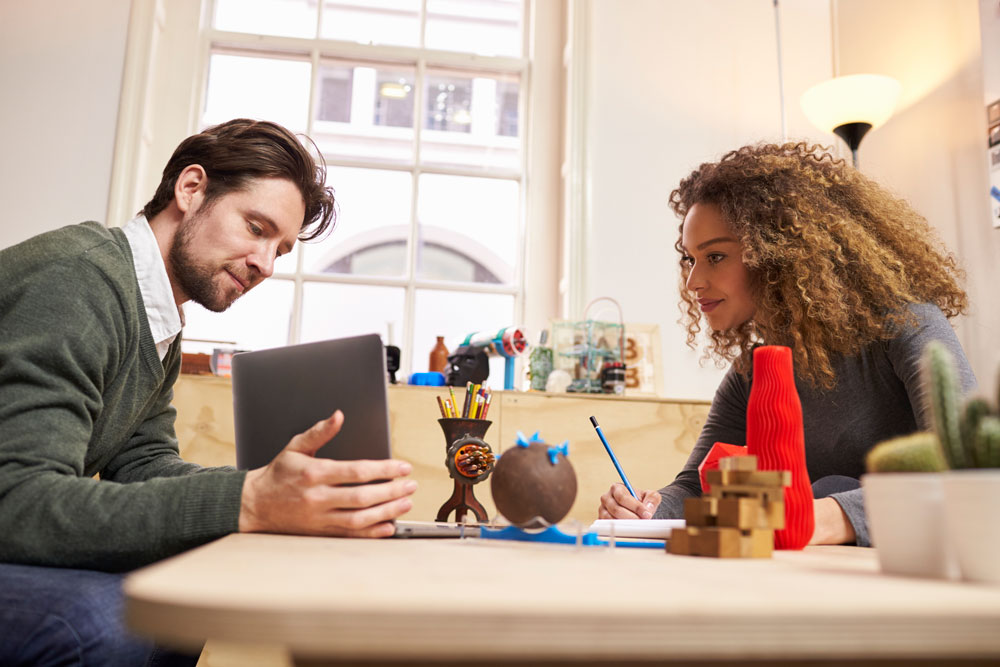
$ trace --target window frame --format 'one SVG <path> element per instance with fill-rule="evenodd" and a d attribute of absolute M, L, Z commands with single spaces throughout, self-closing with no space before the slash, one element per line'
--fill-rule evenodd
<path fill-rule="evenodd" d="M 414 301 L 418 289 L 507 294 L 514 296 L 513 324 L 537 331 L 547 327 L 549 318 L 556 315 L 560 262 L 558 248 L 561 99 L 563 3 L 524 0 L 522 8 L 522 57 L 488 56 L 406 46 L 368 45 L 322 38 L 268 37 L 264 40 L 253 34 L 215 30 L 211 25 L 214 0 L 133 0 L 111 196 L 109 200 L 109 224 L 121 225 L 140 208 L 159 183 L 159 171 L 180 139 L 199 130 L 207 92 L 208 66 L 213 48 L 306 57 L 312 68 L 306 134 L 313 133 L 320 61 L 329 58 L 411 66 L 418 72 L 414 103 L 414 154 L 412 163 L 396 164 L 353 158 L 326 158 L 329 166 L 408 171 L 413 177 L 407 274 L 404 278 L 302 273 L 302 249 L 297 250 L 296 273 L 274 274 L 276 279 L 294 281 L 294 305 L 288 340 L 292 344 L 300 339 L 303 285 L 309 281 L 405 288 L 404 330 L 394 335 L 402 351 L 404 373 L 423 369 L 421 360 L 414 360 Z M 513 281 L 510 285 L 423 280 L 416 277 L 417 229 L 416 217 L 420 175 L 424 173 L 509 179 L 519 183 L 519 235 Z M 424 84 L 427 67 L 490 74 L 513 74 L 519 78 L 519 138 L 521 170 L 420 165 L 420 139 L 424 126 Z M 537 116 L 541 116 L 544 141 L 531 141 Z M 545 87 L 536 87 L 534 77 L 539 53 Z M 421 34 L 426 24 L 426 0 L 421 10 Z"/>

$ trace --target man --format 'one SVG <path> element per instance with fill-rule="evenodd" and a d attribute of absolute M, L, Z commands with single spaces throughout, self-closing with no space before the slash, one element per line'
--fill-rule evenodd
<path fill-rule="evenodd" d="M 140 215 L 118 230 L 90 222 L 44 233 L 0 253 L 0 664 L 144 664 L 151 647 L 129 636 L 121 624 L 120 573 L 238 531 L 381 537 L 392 534 L 391 521 L 408 510 L 416 483 L 405 479 L 411 466 L 398 460 L 340 462 L 312 457 L 316 450 L 336 434 L 345 418 L 339 411 L 292 439 L 269 466 L 249 472 L 203 468 L 180 460 L 173 426 L 172 389 L 180 367 L 181 305 L 190 300 L 218 312 L 272 274 L 275 258 L 292 250 L 297 238 L 313 239 L 334 224 L 334 197 L 325 184 L 325 171 L 291 133 L 276 124 L 240 119 L 214 127 L 181 142 L 168 163 L 156 193 Z"/>

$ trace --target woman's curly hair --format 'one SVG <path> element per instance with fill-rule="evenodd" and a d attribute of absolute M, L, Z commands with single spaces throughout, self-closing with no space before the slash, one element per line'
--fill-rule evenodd
<path fill-rule="evenodd" d="M 752 320 L 733 329 L 711 332 L 707 354 L 721 361 L 732 361 L 737 371 L 746 374 L 751 368 L 753 346 L 760 343 L 791 346 L 797 374 L 814 386 L 831 388 L 836 380 L 831 361 L 835 356 L 856 354 L 873 342 L 892 338 L 899 327 L 914 321 L 905 304 L 927 302 L 936 304 L 949 319 L 967 310 L 967 296 L 959 284 L 965 275 L 924 218 L 903 201 L 817 145 L 803 143 L 749 145 L 727 153 L 720 161 L 699 165 L 670 195 L 669 205 L 682 221 L 694 203 L 715 204 L 743 245 L 742 261 L 748 267 L 756 310 Z M 681 323 L 687 326 L 687 344 L 693 348 L 702 324 L 696 297 L 685 288 L 690 269 L 683 260 L 685 253 L 679 237 L 674 247 L 681 253 Z"/>

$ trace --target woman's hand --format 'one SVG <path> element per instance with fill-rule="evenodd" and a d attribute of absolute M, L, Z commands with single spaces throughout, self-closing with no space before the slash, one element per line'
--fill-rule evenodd
<path fill-rule="evenodd" d="M 656 491 L 637 490 L 638 499 L 632 497 L 627 488 L 622 484 L 613 484 L 608 492 L 601 496 L 601 503 L 598 514 L 598 519 L 651 519 L 661 500 L 660 494 Z"/>
<path fill-rule="evenodd" d="M 837 501 L 829 497 L 814 500 L 814 511 L 815 529 L 809 544 L 837 544 L 854 543 L 857 538 L 853 527 Z"/>

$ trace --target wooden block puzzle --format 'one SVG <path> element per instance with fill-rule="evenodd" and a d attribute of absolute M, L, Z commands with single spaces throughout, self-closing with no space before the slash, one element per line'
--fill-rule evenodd
<path fill-rule="evenodd" d="M 672 534 L 668 549 L 671 554 L 725 558 L 769 558 L 773 551 L 773 531 L 768 529 L 741 530 L 737 528 L 721 527 L 706 528 L 692 527 L 682 531 L 676 531 Z"/>
<path fill-rule="evenodd" d="M 731 456 L 719 459 L 719 470 L 742 470 L 753 471 L 757 469 L 757 457 L 752 455 L 744 455 L 742 456 Z"/>
<path fill-rule="evenodd" d="M 684 504 L 684 512 L 686 521 L 688 526 L 703 527 L 715 526 L 717 524 L 718 508 L 718 498 L 708 496 L 698 497 L 686 498 Z"/>
<path fill-rule="evenodd" d="M 753 498 L 769 502 L 784 502 L 784 491 L 783 487 L 762 487 L 750 485 L 741 485 L 731 484 L 729 485 L 712 485 L 709 496 L 719 498 L 744 497 Z"/>
<path fill-rule="evenodd" d="M 775 502 L 762 502 L 756 499 L 743 497 L 744 498 L 723 498 L 718 500 L 718 513 L 715 523 L 710 525 L 730 526 L 746 530 L 753 529 L 766 529 L 779 530 L 784 527 L 784 503 L 779 501 Z"/>
<path fill-rule="evenodd" d="M 673 531 L 666 547 L 671 554 L 728 558 L 769 558 L 773 554 L 774 530 L 784 529 L 784 487 L 791 484 L 791 473 L 787 471 L 756 471 L 756 456 L 733 456 L 719 460 L 719 469 L 706 471 L 706 480 L 711 486 L 710 495 L 684 499 L 686 529 Z"/>
<path fill-rule="evenodd" d="M 706 478 L 711 486 L 720 485 L 726 486 L 733 485 L 739 485 L 759 487 L 782 487 L 791 485 L 791 473 L 787 471 L 758 471 L 736 470 L 719 470 L 706 471 Z"/>

